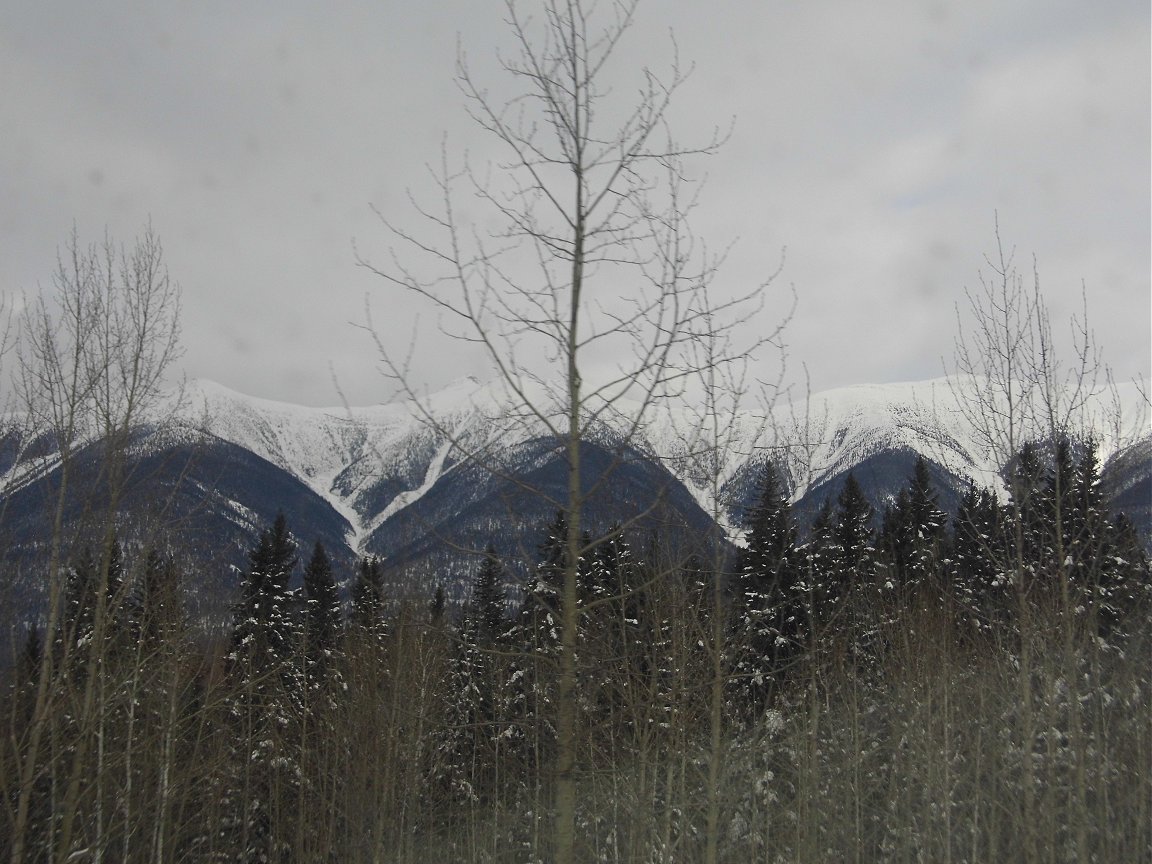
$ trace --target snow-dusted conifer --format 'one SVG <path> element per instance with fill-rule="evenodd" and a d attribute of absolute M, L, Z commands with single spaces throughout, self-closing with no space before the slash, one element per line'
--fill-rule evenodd
<path fill-rule="evenodd" d="M 881 529 L 880 542 L 887 570 L 887 579 L 906 599 L 931 582 L 939 582 L 938 562 L 944 537 L 946 516 L 938 507 L 938 497 L 932 486 L 927 462 L 921 454 L 917 459 L 907 486 L 900 490 L 894 503 L 886 508 Z M 939 599 L 945 586 L 939 584 L 935 593 Z"/>
<path fill-rule="evenodd" d="M 317 541 L 304 571 L 303 581 L 305 609 L 305 658 L 309 674 L 313 678 L 322 677 L 329 665 L 329 660 L 337 645 L 341 621 L 340 603 L 330 561 L 321 542 Z"/>
<path fill-rule="evenodd" d="M 801 595 L 801 569 L 796 550 L 796 531 L 787 494 L 775 464 L 769 460 L 762 467 L 758 499 L 746 518 L 745 548 L 739 556 L 735 583 L 733 644 L 736 654 L 734 668 L 738 689 L 749 703 L 759 704 L 767 697 L 772 679 L 779 667 L 787 663 L 804 643 L 804 599 Z"/>
<path fill-rule="evenodd" d="M 355 582 L 352 589 L 352 623 L 362 634 L 367 633 L 380 634 L 383 626 L 383 567 L 377 556 L 365 556 L 360 561 Z"/>
<path fill-rule="evenodd" d="M 844 485 L 837 499 L 836 517 L 834 535 L 836 542 L 836 563 L 839 577 L 847 587 L 870 582 L 874 574 L 875 556 L 873 526 L 874 510 L 865 497 L 862 489 L 851 470 L 847 475 Z"/>

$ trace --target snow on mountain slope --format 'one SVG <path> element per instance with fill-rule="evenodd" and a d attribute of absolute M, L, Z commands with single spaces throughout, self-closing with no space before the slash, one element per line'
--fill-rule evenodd
<path fill-rule="evenodd" d="M 372 531 L 426 494 L 448 473 L 467 458 L 515 473 L 504 461 L 523 443 L 548 432 L 544 421 L 528 412 L 500 386 L 465 378 L 415 403 L 401 401 L 370 407 L 310 408 L 246 396 L 205 380 L 189 384 L 181 413 L 185 422 L 247 449 L 292 474 L 329 502 L 351 525 L 349 545 L 357 551 Z M 996 488 L 1001 455 L 980 435 L 981 420 L 959 403 L 979 382 L 943 378 L 929 381 L 846 387 L 815 394 L 804 404 L 777 405 L 767 416 L 729 409 L 709 418 L 690 405 L 658 403 L 636 432 L 635 449 L 661 460 L 707 513 L 718 513 L 723 524 L 739 522 L 732 500 L 734 488 L 746 489 L 750 472 L 768 455 L 786 464 L 795 501 L 872 456 L 897 450 L 923 454 L 954 475 Z M 1112 394 L 1090 400 L 1082 414 L 1085 428 L 1100 444 L 1102 462 L 1128 442 L 1148 437 L 1147 416 L 1139 392 L 1131 385 L 1118 388 L 1125 429 L 1116 429 Z M 621 401 L 589 433 L 609 444 L 627 435 L 635 406 Z M 725 524 L 734 537 L 736 524 Z"/>
<path fill-rule="evenodd" d="M 807 409 L 808 425 L 804 430 L 794 429 L 785 439 L 803 445 L 788 449 L 790 469 L 797 483 L 796 496 L 883 450 L 908 450 L 925 455 L 958 477 L 968 477 L 985 486 L 996 488 L 1004 457 L 1004 440 L 988 440 L 987 426 L 1008 413 L 1006 398 L 985 383 L 972 379 L 942 378 L 928 381 L 840 388 L 814 394 Z M 1148 414 L 1138 389 L 1131 383 L 1086 399 L 1071 419 L 1072 434 L 1095 439 L 1102 464 L 1121 448 L 1148 436 Z M 1026 416 L 1040 413 L 1043 406 L 1037 405 L 1024 412 L 1016 433 L 1017 445 L 1031 438 L 1045 437 L 1043 421 L 1029 422 Z M 972 398 L 978 389 L 982 401 Z"/>
<path fill-rule="evenodd" d="M 359 551 L 365 538 L 388 517 L 419 499 L 461 458 L 492 452 L 495 444 L 516 427 L 512 414 L 493 389 L 467 377 L 415 404 L 405 401 L 366 407 L 312 408 L 247 396 L 210 381 L 198 380 L 187 384 L 179 414 L 184 425 L 193 426 L 250 451 L 295 476 L 332 505 L 352 526 L 348 540 L 351 549 Z M 381 509 L 376 488 L 382 484 L 388 489 L 388 502 Z"/>

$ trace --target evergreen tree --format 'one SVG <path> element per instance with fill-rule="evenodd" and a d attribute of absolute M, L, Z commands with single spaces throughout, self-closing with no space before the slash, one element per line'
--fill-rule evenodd
<path fill-rule="evenodd" d="M 1035 573 L 1042 562 L 1046 531 L 1044 517 L 1046 508 L 1044 500 L 1043 481 L 1044 468 L 1038 446 L 1033 442 L 1025 442 L 1021 447 L 1008 472 L 1007 484 L 1009 496 L 1007 530 L 1011 541 L 1012 563 L 1021 575 Z M 1023 587 L 1026 592 L 1030 590 L 1032 580 L 1028 576 Z"/>
<path fill-rule="evenodd" d="M 429 622 L 432 627 L 438 628 L 443 624 L 446 607 L 446 596 L 442 585 L 437 584 L 428 608 L 429 612 Z"/>
<path fill-rule="evenodd" d="M 504 686 L 509 662 L 503 651 L 498 649 L 505 640 L 504 569 L 490 543 L 473 581 L 471 601 L 462 619 L 455 650 L 448 664 L 445 685 L 445 725 L 436 735 L 437 772 L 451 797 L 474 802 L 489 793 L 498 775 L 497 762 L 507 762 L 526 738 L 516 706 L 516 689 Z"/>
<path fill-rule="evenodd" d="M 357 579 L 352 588 L 352 621 L 362 632 L 379 634 L 382 628 L 383 604 L 383 567 L 377 556 L 365 556 L 360 562 L 357 575 Z"/>
<path fill-rule="evenodd" d="M 483 646 L 491 646 L 504 634 L 507 619 L 505 610 L 506 598 L 504 586 L 506 579 L 504 568 L 494 549 L 493 544 L 489 543 L 473 584 L 470 613 L 475 624 L 478 643 Z"/>
<path fill-rule="evenodd" d="M 79 647 L 88 644 L 93 634 L 96 605 L 97 567 L 89 547 L 85 547 L 68 569 L 64 591 L 64 606 L 60 631 L 56 638 L 58 648 L 69 654 Z"/>
<path fill-rule="evenodd" d="M 878 625 L 887 620 L 891 607 L 891 599 L 878 597 L 877 568 L 878 564 L 872 525 L 875 514 L 853 473 L 849 472 L 837 500 L 834 532 L 834 578 L 837 583 L 834 593 L 841 598 L 836 609 L 838 631 L 847 636 L 852 653 L 862 658 L 874 656 L 871 649 L 879 633 Z"/>
<path fill-rule="evenodd" d="M 970 485 L 961 502 L 955 517 L 948 555 L 952 593 L 964 618 L 976 629 L 988 629 L 996 620 L 1003 620 L 1008 608 L 1005 590 L 1008 583 L 1008 574 L 1005 569 L 1006 540 L 1004 534 L 1004 516 L 995 495 L 987 488 L 977 491 L 975 485 Z"/>
<path fill-rule="evenodd" d="M 327 659 L 336 648 L 341 618 L 340 603 L 330 561 L 321 542 L 316 540 L 312 554 L 304 570 L 303 581 L 305 608 L 305 658 L 310 672 L 322 676 L 327 664 Z"/>
<path fill-rule="evenodd" d="M 1103 636 L 1123 636 L 1138 632 L 1152 620 L 1152 566 L 1136 528 L 1124 513 L 1118 513 L 1106 528 L 1106 548 L 1099 560 L 1099 583 L 1097 588 L 1098 618 L 1100 631 Z"/>
<path fill-rule="evenodd" d="M 104 587 L 107 616 L 109 628 L 114 628 L 119 624 L 123 623 L 120 606 L 122 602 L 125 576 L 125 565 L 122 546 L 117 536 L 113 535 L 112 541 L 108 549 L 108 558 L 105 572 Z"/>
<path fill-rule="evenodd" d="M 1092 439 L 1083 444 L 1070 491 L 1066 518 L 1066 537 L 1065 546 L 1082 557 L 1097 555 L 1091 548 L 1090 538 L 1107 536 L 1108 521 L 1100 485 L 1100 469 L 1097 443 Z"/>
<path fill-rule="evenodd" d="M 646 592 L 643 584 L 646 580 L 621 526 L 616 524 L 599 540 L 591 559 L 582 569 L 588 583 L 583 598 L 584 604 L 591 604 L 582 621 L 590 675 L 600 680 L 594 691 L 596 709 L 606 716 L 621 704 L 625 695 L 622 691 L 631 687 L 630 697 L 639 692 L 651 693 L 648 687 L 653 670 L 648 651 L 660 637 L 645 614 Z"/>
<path fill-rule="evenodd" d="M 757 502 L 746 517 L 746 547 L 741 551 L 737 566 L 734 612 L 736 660 L 734 664 L 740 691 L 751 704 L 760 704 L 767 698 L 771 679 L 780 665 L 788 662 L 806 639 L 803 630 L 805 600 L 800 591 L 801 575 L 796 546 L 796 533 L 786 492 L 775 464 L 768 460 L 762 469 Z"/>
<path fill-rule="evenodd" d="M 938 507 L 938 497 L 933 489 L 927 463 L 923 456 L 918 456 L 908 485 L 899 492 L 895 502 L 886 509 L 883 520 L 880 541 L 889 575 L 888 581 L 907 598 L 917 590 L 938 578 L 937 564 L 944 535 L 946 516 Z M 940 594 L 945 586 L 940 585 L 936 593 Z"/>
<path fill-rule="evenodd" d="M 798 557 L 801 562 L 801 572 L 797 592 L 804 607 L 806 623 L 804 630 L 808 635 L 810 646 L 813 639 L 835 616 L 838 606 L 845 596 L 844 585 L 838 575 L 836 563 L 838 548 L 835 533 L 835 521 L 831 499 L 825 499 L 813 522 L 807 540 L 798 550 Z"/>
<path fill-rule="evenodd" d="M 1069 555 L 1079 530 L 1088 526 L 1077 525 L 1075 509 L 1077 467 L 1072 442 L 1066 437 L 1061 437 L 1057 442 L 1051 459 L 1043 473 L 1039 499 L 1039 517 L 1044 528 L 1044 541 L 1042 547 L 1042 562 L 1050 567 L 1061 566 Z"/>
<path fill-rule="evenodd" d="M 737 570 L 738 605 L 751 608 L 775 606 L 780 599 L 787 595 L 794 580 L 796 532 L 787 495 L 775 464 L 770 461 L 765 463 L 761 473 L 758 500 L 746 517 L 745 549 L 740 552 Z"/>
<path fill-rule="evenodd" d="M 27 624 L 25 640 L 20 654 L 18 672 L 18 681 L 24 684 L 34 683 L 42 659 L 44 648 L 39 622 L 32 621 Z"/>
<path fill-rule="evenodd" d="M 296 556 L 297 547 L 288 530 L 283 512 L 277 514 L 272 527 L 262 532 L 257 543 L 249 554 L 250 566 L 243 585 L 241 597 L 235 611 L 234 642 L 250 656 L 259 656 L 266 653 L 270 662 L 283 661 L 289 654 L 294 623 L 291 619 L 289 582 L 298 560 Z"/>
<path fill-rule="evenodd" d="M 172 555 L 153 549 L 148 552 L 140 580 L 130 601 L 132 626 L 135 637 L 145 645 L 146 649 L 158 649 L 179 641 L 186 628 L 186 623 L 180 591 L 179 572 Z"/>
<path fill-rule="evenodd" d="M 870 582 L 873 575 L 875 550 L 873 543 L 873 529 L 874 509 L 865 497 L 854 473 L 850 471 L 838 497 L 834 535 L 836 542 L 836 564 L 839 577 L 847 587 Z"/>
<path fill-rule="evenodd" d="M 219 778 L 223 786 L 218 793 L 227 815 L 219 828 L 245 861 L 275 861 L 283 859 L 290 841 L 275 817 L 279 802 L 296 799 L 299 788 L 299 725 L 303 716 L 305 687 L 291 655 L 299 637 L 288 586 L 297 562 L 296 549 L 282 512 L 278 514 L 271 528 L 264 530 L 249 555 L 250 565 L 235 612 L 233 670 L 239 680 L 229 710 L 234 726 L 230 746 L 228 770 Z"/>
<path fill-rule="evenodd" d="M 559 645 L 559 629 L 560 586 L 568 557 L 567 546 L 568 522 L 564 513 L 560 510 L 546 527 L 544 539 L 539 546 L 539 556 L 534 575 L 528 582 L 521 611 L 521 621 L 531 651 L 551 654 Z"/>
<path fill-rule="evenodd" d="M 117 538 L 113 537 L 103 569 L 94 556 L 90 547 L 85 547 L 69 570 L 64 590 L 64 613 L 56 640 L 58 649 L 66 649 L 68 653 L 80 650 L 73 658 L 75 664 L 81 664 L 80 655 L 91 649 L 91 642 L 96 633 L 96 619 L 101 598 L 103 602 L 102 632 L 106 643 L 114 640 L 123 633 L 119 625 L 123 623 L 119 606 L 124 579 L 124 564 L 121 544 Z"/>

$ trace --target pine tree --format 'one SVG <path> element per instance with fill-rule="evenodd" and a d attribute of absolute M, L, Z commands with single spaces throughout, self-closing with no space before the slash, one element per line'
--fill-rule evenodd
<path fill-rule="evenodd" d="M 1078 529 L 1086 526 L 1078 526 L 1075 511 L 1077 463 L 1073 453 L 1073 443 L 1063 435 L 1057 442 L 1049 465 L 1044 470 L 1040 493 L 1040 518 L 1045 529 L 1044 548 L 1044 560 L 1050 565 L 1060 566 L 1070 554 Z"/>
<path fill-rule="evenodd" d="M 64 597 L 65 610 L 61 620 L 61 630 L 56 637 L 57 647 L 72 656 L 74 666 L 82 665 L 82 657 L 93 647 L 91 643 L 96 635 L 97 616 L 102 585 L 103 614 L 102 629 L 104 643 L 111 643 L 122 634 L 119 604 L 124 578 L 124 564 L 121 544 L 114 535 L 108 553 L 108 557 L 102 572 L 101 564 L 93 555 L 91 548 L 85 547 L 69 571 L 65 586 Z"/>
<path fill-rule="evenodd" d="M 77 648 L 87 645 L 92 638 L 96 607 L 97 565 L 92 556 L 91 549 L 86 546 L 68 569 L 64 593 L 64 612 L 61 618 L 61 631 L 56 638 L 58 649 L 63 651 L 69 657 Z"/>
<path fill-rule="evenodd" d="M 1092 439 L 1083 444 L 1069 496 L 1066 520 L 1066 546 L 1080 558 L 1096 556 L 1095 552 L 1091 550 L 1090 538 L 1106 536 L 1108 519 L 1100 487 L 1100 469 L 1097 443 Z"/>
<path fill-rule="evenodd" d="M 582 568 L 587 582 L 582 600 L 589 608 L 582 618 L 583 642 L 587 647 L 589 673 L 597 683 L 594 704 L 602 716 L 610 716 L 628 698 L 635 698 L 639 692 L 652 693 L 648 686 L 652 682 L 653 666 L 648 651 L 659 638 L 645 612 L 647 593 L 643 584 L 647 582 L 621 526 L 617 524 L 598 540 L 594 553 Z"/>
<path fill-rule="evenodd" d="M 563 576 L 567 560 L 567 544 L 568 522 L 562 510 L 545 528 L 545 537 L 539 546 L 539 556 L 534 575 L 527 586 L 521 611 L 521 625 L 525 628 L 531 651 L 550 655 L 559 645 L 559 630 L 560 582 Z"/>
<path fill-rule="evenodd" d="M 849 472 L 837 500 L 834 534 L 834 578 L 838 583 L 834 590 L 841 598 L 838 610 L 838 630 L 847 635 L 853 652 L 859 657 L 873 657 L 872 647 L 878 635 L 878 625 L 887 619 L 891 607 L 890 599 L 877 597 L 877 558 L 872 525 L 875 514 L 853 473 Z"/>
<path fill-rule="evenodd" d="M 1118 513 L 1106 528 L 1106 550 L 1100 557 L 1099 584 L 1097 590 L 1098 618 L 1101 635 L 1108 637 L 1120 637 L 1141 631 L 1152 618 L 1152 566 L 1136 528 L 1124 513 Z"/>

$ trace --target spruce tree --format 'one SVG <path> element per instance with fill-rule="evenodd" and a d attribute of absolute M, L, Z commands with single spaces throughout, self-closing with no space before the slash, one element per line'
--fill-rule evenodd
<path fill-rule="evenodd" d="M 1101 480 L 1097 443 L 1092 439 L 1083 444 L 1070 491 L 1066 531 L 1067 531 L 1066 546 L 1076 552 L 1079 557 L 1092 556 L 1098 554 L 1091 549 L 1091 537 L 1104 538 L 1107 534 L 1107 516 L 1100 485 Z"/>
<path fill-rule="evenodd" d="M 796 549 L 796 532 L 787 495 L 776 465 L 769 460 L 762 468 L 757 501 L 746 517 L 746 545 L 738 559 L 734 610 L 736 661 L 734 665 L 740 689 L 750 704 L 762 704 L 770 690 L 770 681 L 780 666 L 787 663 L 806 639 L 803 634 L 804 602 L 800 589 L 800 570 Z"/>
<path fill-rule="evenodd" d="M 838 629 L 847 634 L 854 652 L 862 651 L 862 656 L 871 656 L 870 646 L 874 644 L 878 632 L 877 625 L 886 619 L 885 612 L 890 611 L 890 600 L 877 598 L 877 558 L 872 527 L 874 512 L 853 473 L 849 471 L 844 485 L 837 499 L 835 528 L 834 575 L 838 583 L 835 590 L 841 598 L 838 610 Z"/>
<path fill-rule="evenodd" d="M 1008 472 L 1007 481 L 1009 500 L 1007 516 L 1009 516 L 1008 533 L 1012 539 L 1011 550 L 1014 567 L 1021 576 L 1035 573 L 1043 562 L 1048 532 L 1044 522 L 1046 508 L 1043 484 L 1044 469 L 1038 445 L 1030 440 L 1022 445 Z M 1029 576 L 1022 587 L 1026 593 L 1031 589 L 1031 580 Z"/>
<path fill-rule="evenodd" d="M 379 634 L 383 625 L 382 621 L 383 611 L 383 567 L 377 556 L 366 556 L 361 559 L 358 569 L 356 581 L 352 589 L 352 622 L 361 632 Z"/>
<path fill-rule="evenodd" d="M 770 461 L 765 463 L 761 472 L 758 499 L 747 515 L 745 526 L 745 547 L 740 554 L 737 571 L 738 605 L 751 608 L 771 608 L 790 593 L 794 580 L 796 531 L 787 494 L 774 463 Z"/>
<path fill-rule="evenodd" d="M 60 631 L 56 637 L 58 648 L 68 656 L 79 647 L 87 645 L 92 636 L 96 606 L 97 566 L 89 547 L 85 547 L 68 569 L 64 593 L 64 613 L 61 617 Z"/>
<path fill-rule="evenodd" d="M 291 538 L 283 512 L 278 514 L 271 528 L 264 530 L 249 555 L 250 564 L 234 614 L 234 648 L 231 656 L 237 687 L 229 711 L 234 727 L 230 745 L 229 769 L 219 777 L 224 786 L 218 792 L 227 814 L 219 829 L 248 861 L 274 861 L 284 857 L 290 840 L 278 832 L 275 814 L 282 800 L 294 800 L 299 786 L 298 722 L 303 715 L 303 684 L 297 666 L 290 661 L 300 633 L 294 619 L 288 585 L 297 562 L 295 542 Z"/>
<path fill-rule="evenodd" d="M 565 514 L 559 510 L 555 517 L 545 528 L 545 536 L 539 547 L 539 557 L 533 576 L 528 583 L 521 611 L 521 620 L 529 645 L 529 650 L 546 654 L 551 653 L 558 647 L 559 631 L 560 584 L 567 562 L 567 543 L 568 523 Z"/>
<path fill-rule="evenodd" d="M 938 497 L 933 489 L 927 463 L 923 456 L 918 456 L 907 486 L 900 490 L 894 503 L 885 510 L 880 537 L 880 544 L 888 571 L 888 582 L 906 598 L 937 577 L 937 564 L 943 539 L 946 516 L 938 507 Z"/>
<path fill-rule="evenodd" d="M 297 547 L 289 532 L 284 515 L 279 512 L 270 528 L 262 532 L 257 543 L 249 554 L 250 566 L 235 613 L 234 641 L 250 656 L 257 656 L 266 652 L 270 662 L 283 661 L 289 654 L 294 623 L 291 619 L 289 583 L 298 560 L 296 555 Z"/>
<path fill-rule="evenodd" d="M 838 605 L 844 596 L 844 587 L 837 573 L 836 561 L 838 549 L 835 534 L 835 519 L 831 499 L 825 499 L 812 524 L 807 540 L 798 550 L 798 556 L 801 562 L 801 572 L 797 592 L 804 607 L 806 620 L 805 631 L 808 635 L 810 645 L 816 636 L 834 616 Z"/>
<path fill-rule="evenodd" d="M 995 495 L 987 488 L 979 490 L 971 484 L 961 501 L 954 520 L 948 555 L 952 595 L 957 603 L 961 614 L 976 630 L 985 630 L 992 626 L 994 621 L 1003 620 L 1008 608 L 1006 593 L 1008 575 L 1005 569 L 1006 540 L 1004 534 L 1004 516 Z"/>
<path fill-rule="evenodd" d="M 583 600 L 585 604 L 592 604 L 582 621 L 591 675 L 597 680 L 595 703 L 604 717 L 622 704 L 625 688 L 633 688 L 628 696 L 634 698 L 643 683 L 648 683 L 652 671 L 648 653 L 649 646 L 658 639 L 658 634 L 651 632 L 644 610 L 646 598 L 640 567 L 621 526 L 617 524 L 599 539 L 590 561 L 582 566 L 588 583 Z"/>
<path fill-rule="evenodd" d="M 185 630 L 187 625 L 180 591 L 179 570 L 171 555 L 152 548 L 147 554 L 142 575 L 130 602 L 131 608 L 132 628 L 137 639 L 150 649 L 157 649 L 178 640 Z"/>
<path fill-rule="evenodd" d="M 435 736 L 437 774 L 451 797 L 472 802 L 488 794 L 497 775 L 496 761 L 514 751 L 516 742 L 524 740 L 523 730 L 515 724 L 515 712 L 511 703 L 515 690 L 504 686 L 504 674 L 508 663 L 502 651 L 495 650 L 505 637 L 504 569 L 490 543 L 473 580 L 471 601 L 461 622 L 455 649 L 447 667 L 445 685 L 445 723 Z"/>
<path fill-rule="evenodd" d="M 874 562 L 873 527 L 874 509 L 867 500 L 854 474 L 850 470 L 837 500 L 836 518 L 834 533 L 837 547 L 836 562 L 839 577 L 847 587 L 872 581 Z"/>
<path fill-rule="evenodd" d="M 341 618 L 339 599 L 330 561 L 321 542 L 316 540 L 312 554 L 304 570 L 303 581 L 305 609 L 305 655 L 310 673 L 322 677 L 328 664 L 327 660 L 336 648 Z"/>
<path fill-rule="evenodd" d="M 92 649 L 91 641 L 95 638 L 98 608 L 102 588 L 103 610 L 102 632 L 105 643 L 110 643 L 122 634 L 120 602 L 125 570 L 121 544 L 114 535 L 103 570 L 90 547 L 84 547 L 75 563 L 70 567 L 65 586 L 64 596 L 65 612 L 61 620 L 61 631 L 56 637 L 58 648 L 66 648 L 68 653 L 77 652 L 73 659 L 75 664 L 81 664 L 81 656 Z"/>
<path fill-rule="evenodd" d="M 489 543 L 473 584 L 470 615 L 474 619 L 478 642 L 483 646 L 491 646 L 503 635 L 506 628 L 506 598 L 504 586 L 506 579 L 504 568 L 492 544 Z"/>
<path fill-rule="evenodd" d="M 1121 637 L 1140 632 L 1152 617 L 1152 565 L 1136 528 L 1124 513 L 1118 513 L 1106 527 L 1106 552 L 1101 556 L 1098 595 L 1098 618 L 1101 635 L 1108 637 Z"/>

